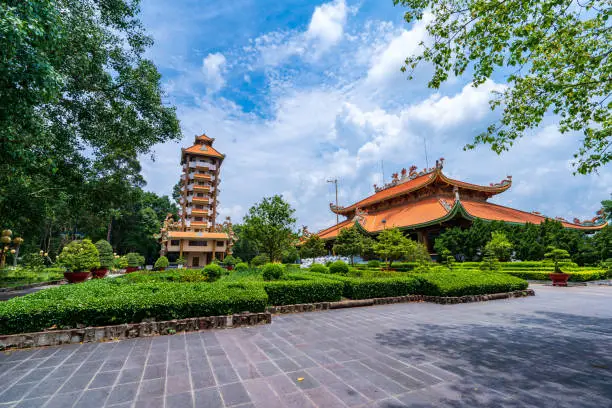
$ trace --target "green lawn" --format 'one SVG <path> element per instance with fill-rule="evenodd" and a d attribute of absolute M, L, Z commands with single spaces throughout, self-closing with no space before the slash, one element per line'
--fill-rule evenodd
<path fill-rule="evenodd" d="M 63 269 L 59 268 L 49 268 L 38 270 L 33 270 L 19 267 L 17 268 L 6 268 L 0 271 L 0 288 L 8 288 L 31 284 L 45 282 L 55 281 L 63 279 Z"/>

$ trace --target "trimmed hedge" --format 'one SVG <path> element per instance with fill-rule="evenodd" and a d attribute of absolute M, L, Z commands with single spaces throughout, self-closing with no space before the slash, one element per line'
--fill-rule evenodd
<path fill-rule="evenodd" d="M 420 293 L 423 283 L 420 278 L 411 276 L 404 276 L 377 278 L 365 278 L 336 275 L 323 275 L 327 278 L 339 281 L 343 283 L 343 288 L 342 295 L 350 299 L 367 299 L 372 298 L 401 296 Z M 319 274 L 309 273 L 308 276 L 320 276 Z"/>
<path fill-rule="evenodd" d="M 606 279 L 612 276 L 610 272 L 603 270 L 586 270 L 584 271 L 572 271 L 564 272 L 570 274 L 569 281 L 572 282 L 582 282 Z M 553 272 L 552 267 L 550 271 L 538 271 L 520 270 L 510 271 L 506 270 L 501 272 L 506 274 L 524 279 L 533 280 L 550 280 L 549 275 Z"/>
<path fill-rule="evenodd" d="M 432 296 L 458 296 L 500 293 L 526 289 L 528 285 L 527 281 L 504 273 L 453 271 L 446 273 L 428 273 L 415 275 L 422 279 L 424 283 L 420 289 L 422 294 Z"/>
<path fill-rule="evenodd" d="M 267 293 L 270 305 L 278 306 L 282 305 L 337 301 L 341 299 L 343 288 L 343 283 L 335 280 L 328 279 L 326 274 L 324 277 L 316 276 L 306 276 L 302 273 L 297 274 L 286 274 L 289 280 L 269 281 L 263 283 L 263 287 Z"/>
<path fill-rule="evenodd" d="M 329 273 L 329 269 L 325 266 L 321 264 L 315 263 L 308 269 L 312 272 L 325 274 Z"/>
<path fill-rule="evenodd" d="M 264 312 L 268 297 L 262 287 L 257 285 L 228 285 L 201 283 L 173 283 L 161 282 L 143 283 L 136 285 L 112 283 L 115 281 L 106 279 L 85 282 L 77 285 L 67 285 L 42 291 L 0 303 L 0 334 L 8 334 L 40 331 L 53 326 L 60 328 L 77 327 L 77 325 L 96 326 L 141 322 L 145 319 L 168 320 L 193 317 L 222 315 L 243 312 L 241 311 Z"/>

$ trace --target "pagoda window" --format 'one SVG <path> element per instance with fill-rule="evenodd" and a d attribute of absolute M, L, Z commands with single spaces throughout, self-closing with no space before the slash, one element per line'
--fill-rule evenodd
<path fill-rule="evenodd" d="M 217 241 L 217 246 L 221 247 L 224 246 L 224 241 Z"/>
<path fill-rule="evenodd" d="M 207 241 L 194 241 L 190 240 L 189 242 L 189 246 L 206 246 L 208 245 Z"/>
<path fill-rule="evenodd" d="M 199 222 L 203 221 L 203 218 L 202 217 L 196 217 L 193 219 L 197 222 Z"/>
<path fill-rule="evenodd" d="M 180 244 L 179 240 L 171 240 L 170 243 L 171 246 L 178 246 Z"/>

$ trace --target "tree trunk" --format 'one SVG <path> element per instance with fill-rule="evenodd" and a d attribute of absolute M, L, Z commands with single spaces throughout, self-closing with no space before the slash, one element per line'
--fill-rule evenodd
<path fill-rule="evenodd" d="M 110 243 L 111 238 L 112 224 L 113 219 L 111 215 L 108 225 L 107 230 L 107 235 L 106 240 Z"/>

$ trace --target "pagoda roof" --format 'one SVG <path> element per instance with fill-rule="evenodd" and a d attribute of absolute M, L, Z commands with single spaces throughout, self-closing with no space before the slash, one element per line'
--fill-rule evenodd
<path fill-rule="evenodd" d="M 187 148 L 182 148 L 182 158 L 187 154 L 209 157 L 213 157 L 222 159 L 226 157 L 211 146 L 214 139 L 209 138 L 204 135 L 200 136 L 197 136 L 195 144 Z M 210 140 L 210 143 L 204 140 L 199 140 L 197 139 L 203 136 Z"/>
<path fill-rule="evenodd" d="M 538 214 L 530 213 L 483 201 L 463 200 L 450 202 L 444 199 L 432 198 L 427 198 L 420 201 L 402 206 L 371 213 L 357 211 L 354 217 L 317 233 L 320 238 L 326 240 L 335 238 L 341 230 L 356 225 L 367 233 L 378 233 L 386 228 L 415 229 L 443 223 L 457 217 L 461 217 L 469 220 L 480 219 L 487 221 L 500 221 L 518 224 L 540 224 L 547 220 L 557 220 L 566 228 L 588 231 L 596 231 L 606 226 L 607 222 L 600 216 L 589 221 L 583 222 L 575 219 L 573 223 L 563 219 L 554 219 Z"/>
<path fill-rule="evenodd" d="M 376 188 L 376 193 L 347 207 L 337 207 L 331 204 L 330 205 L 332 212 L 348 216 L 358 209 L 364 209 L 374 204 L 412 193 L 425 187 L 435 182 L 439 182 L 456 187 L 460 189 L 477 191 L 485 193 L 489 196 L 495 195 L 505 191 L 512 185 L 511 175 L 501 182 L 487 186 L 477 185 L 449 178 L 442 173 L 442 164 L 441 162 L 433 168 L 409 175 L 403 170 L 401 179 L 395 174 L 392 182 L 382 188 Z"/>
<path fill-rule="evenodd" d="M 216 139 L 208 137 L 206 134 L 203 134 L 195 137 L 195 143 L 199 142 L 197 141 L 202 141 L 212 143 Z"/>

